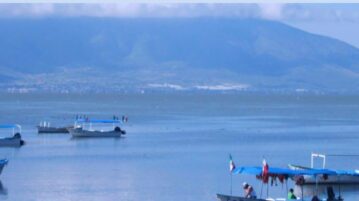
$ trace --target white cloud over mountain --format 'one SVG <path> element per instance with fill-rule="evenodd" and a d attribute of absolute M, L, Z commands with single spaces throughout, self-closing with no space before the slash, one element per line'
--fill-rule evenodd
<path fill-rule="evenodd" d="M 109 3 L 69 4 L 50 3 L 16 4 L 3 4 L 0 4 L 0 17 L 50 17 L 54 16 L 67 17 L 85 16 L 98 17 L 200 17 L 204 16 L 221 17 L 242 17 L 261 18 L 273 20 L 288 21 L 306 21 L 310 20 L 329 21 L 359 21 L 359 4 L 294 4 L 272 3 L 248 4 L 234 4 L 227 3 L 223 4 L 217 3 L 152 3 L 148 4 L 142 3 Z"/>

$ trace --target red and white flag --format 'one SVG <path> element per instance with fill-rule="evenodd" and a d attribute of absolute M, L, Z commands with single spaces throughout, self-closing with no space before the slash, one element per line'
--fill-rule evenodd
<path fill-rule="evenodd" d="M 265 159 L 263 159 L 262 174 L 262 179 L 263 183 L 268 183 L 269 179 L 269 173 L 268 175 L 269 171 L 269 166 Z"/>
<path fill-rule="evenodd" d="M 235 167 L 235 165 L 232 158 L 231 153 L 229 156 L 229 168 L 231 173 L 234 171 Z"/>

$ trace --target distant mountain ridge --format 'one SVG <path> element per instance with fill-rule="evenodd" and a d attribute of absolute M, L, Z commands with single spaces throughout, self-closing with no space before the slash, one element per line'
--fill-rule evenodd
<path fill-rule="evenodd" d="M 46 73 L 61 80 L 53 88 L 66 89 L 66 83 L 76 84 L 81 91 L 81 85 L 65 71 L 78 69 L 82 72 L 78 75 L 79 83 L 97 86 L 99 82 L 106 82 L 106 75 L 110 79 L 122 78 L 112 83 L 122 89 L 146 89 L 152 86 L 169 86 L 178 85 L 184 88 L 207 85 L 244 85 L 256 89 L 280 89 L 289 90 L 301 88 L 320 90 L 359 90 L 351 86 L 358 82 L 359 64 L 359 50 L 353 46 L 332 38 L 311 34 L 278 22 L 255 19 L 222 18 L 97 18 L 85 17 L 87 18 L 42 18 L 24 19 L 18 18 L 0 19 L 0 69 L 11 69 L 27 76 L 10 77 L 0 70 L 0 83 L 7 86 L 41 88 L 41 84 L 52 85 L 51 80 L 46 78 Z M 95 74 L 104 78 L 89 79 L 90 74 Z M 43 82 L 35 83 L 40 77 Z M 81 71 L 85 67 L 88 71 Z"/>

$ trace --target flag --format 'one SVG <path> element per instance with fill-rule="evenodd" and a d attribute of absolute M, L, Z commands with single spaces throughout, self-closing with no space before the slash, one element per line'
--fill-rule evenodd
<path fill-rule="evenodd" d="M 229 156 L 229 164 L 230 172 L 232 173 L 234 171 L 235 167 L 235 165 L 232 158 L 231 153 Z"/>
<path fill-rule="evenodd" d="M 263 159 L 262 174 L 262 179 L 263 183 L 268 183 L 269 179 L 269 173 L 268 175 L 269 170 L 269 166 L 266 161 L 267 160 Z"/>

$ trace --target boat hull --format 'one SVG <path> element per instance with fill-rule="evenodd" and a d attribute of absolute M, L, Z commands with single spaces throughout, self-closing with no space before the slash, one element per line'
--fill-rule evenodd
<path fill-rule="evenodd" d="M 43 133 L 41 134 L 46 133 L 69 133 L 68 129 L 71 127 L 47 127 L 37 126 L 38 132 L 39 133 Z"/>
<path fill-rule="evenodd" d="M 14 137 L 11 137 L 7 138 L 1 138 L 0 141 L 0 147 L 19 147 L 23 145 L 24 143 L 24 141 L 20 138 Z"/>
<path fill-rule="evenodd" d="M 332 185 L 339 184 L 359 184 L 359 176 L 351 176 L 347 175 L 341 176 L 329 175 L 328 178 L 324 179 L 323 177 L 318 177 L 318 184 L 334 184 Z M 304 176 L 304 184 L 311 185 L 315 185 L 316 183 L 316 179 L 310 176 Z"/>
<path fill-rule="evenodd" d="M 265 199 L 255 198 L 246 198 L 238 196 L 227 195 L 221 194 L 217 194 L 217 198 L 221 201 L 266 201 Z"/>
<path fill-rule="evenodd" d="M 117 131 L 94 131 L 84 130 L 81 128 L 72 128 L 68 129 L 70 133 L 73 137 L 96 137 L 100 138 L 107 137 L 120 137 L 124 135 L 123 132 Z"/>
<path fill-rule="evenodd" d="M 325 178 L 322 176 L 318 176 L 317 181 L 315 177 L 307 175 L 304 175 L 304 185 L 315 185 L 316 183 L 321 184 L 359 184 L 359 176 L 349 175 L 339 175 L 341 176 L 335 175 L 329 175 Z M 309 170 L 313 168 L 294 165 L 289 165 L 289 168 L 295 170 Z"/>

